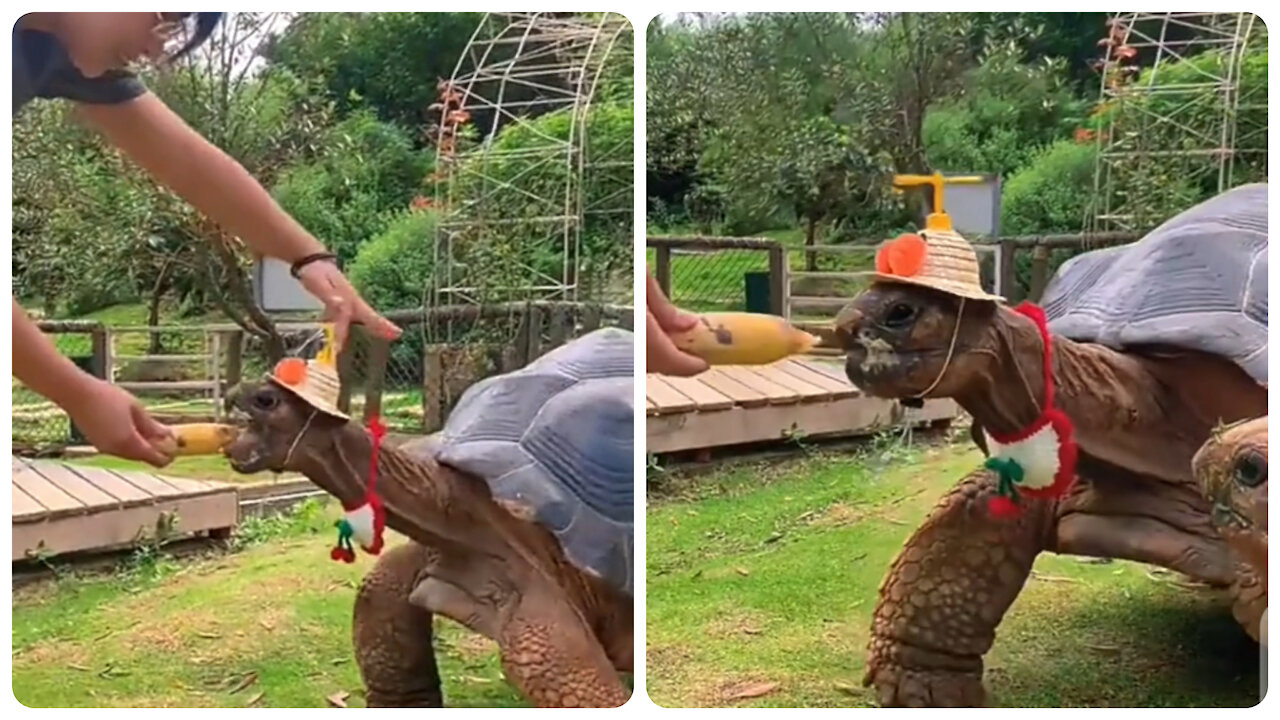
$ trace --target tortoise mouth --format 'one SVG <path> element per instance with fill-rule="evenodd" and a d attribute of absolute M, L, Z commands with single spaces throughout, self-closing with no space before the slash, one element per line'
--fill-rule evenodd
<path fill-rule="evenodd" d="M 1211 512 L 1211 521 L 1217 528 L 1238 531 L 1253 532 L 1254 524 L 1250 518 L 1230 504 L 1220 501 L 1213 504 Z"/>

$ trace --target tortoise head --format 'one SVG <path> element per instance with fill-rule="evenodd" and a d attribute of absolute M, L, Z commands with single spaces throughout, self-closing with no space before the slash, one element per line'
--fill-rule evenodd
<path fill-rule="evenodd" d="M 993 322 L 997 314 L 995 302 L 965 299 L 962 313 L 960 298 L 933 289 L 902 283 L 877 282 L 853 300 L 840 314 L 836 322 L 835 335 L 846 356 L 846 374 L 854 385 L 871 395 L 886 398 L 909 398 L 928 390 L 945 370 L 946 374 L 929 393 L 928 397 L 952 397 L 963 391 L 973 378 L 987 371 L 996 358 Z"/>
<path fill-rule="evenodd" d="M 1232 533 L 1267 533 L 1268 418 L 1264 416 L 1217 429 L 1193 457 L 1193 471 L 1202 493 L 1212 504 L 1211 521 L 1217 530 Z"/>
<path fill-rule="evenodd" d="M 247 421 L 235 441 L 224 450 L 234 470 L 247 474 L 268 470 L 275 472 L 300 471 L 299 462 L 306 450 L 331 442 L 333 435 L 345 428 L 345 421 L 317 411 L 294 394 L 269 381 L 238 385 L 229 401 L 233 411 Z"/>

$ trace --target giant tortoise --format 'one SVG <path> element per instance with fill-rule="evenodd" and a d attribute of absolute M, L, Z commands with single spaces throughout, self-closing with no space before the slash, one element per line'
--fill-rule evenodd
<path fill-rule="evenodd" d="M 619 674 L 631 672 L 633 647 L 633 337 L 625 330 L 603 328 L 560 347 L 519 370 L 481 380 L 463 393 L 438 436 L 378 449 L 376 494 L 385 510 L 385 525 L 412 539 L 383 551 L 359 588 L 354 611 L 354 647 L 370 706 L 441 706 L 443 699 L 433 646 L 433 614 L 442 614 L 497 642 L 506 677 L 538 706 L 618 707 L 630 696 Z M 371 434 L 333 407 L 273 376 L 259 384 L 240 389 L 234 405 L 248 417 L 247 426 L 225 452 L 239 473 L 267 470 L 300 472 L 351 509 L 364 501 L 374 444 Z M 312 361 L 313 380 L 331 372 Z"/>
<path fill-rule="evenodd" d="M 983 658 L 994 642 L 996 627 L 1024 585 L 1039 552 L 1136 560 L 1168 568 L 1212 585 L 1230 588 L 1240 580 L 1226 542 L 1211 521 L 1212 503 L 1197 489 L 1191 459 L 1219 425 L 1267 414 L 1267 187 L 1256 183 L 1225 192 L 1168 220 L 1135 243 L 1081 254 L 1061 265 L 1038 306 L 1011 308 L 981 287 L 974 248 L 950 230 L 928 231 L 882 257 L 874 283 L 841 312 L 835 334 L 846 355 L 846 376 L 867 394 L 912 403 L 927 397 L 953 397 L 973 419 L 975 441 L 988 454 L 1014 442 L 1050 412 L 1045 390 L 1056 391 L 1052 406 L 1067 418 L 1075 469 L 1064 480 L 1012 498 L 1001 473 L 982 467 L 967 476 L 937 505 L 894 560 L 881 587 L 873 622 L 865 684 L 875 686 L 882 705 L 955 706 L 984 704 Z"/>

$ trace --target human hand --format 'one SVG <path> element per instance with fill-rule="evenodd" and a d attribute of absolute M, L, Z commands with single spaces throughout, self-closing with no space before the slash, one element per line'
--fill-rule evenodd
<path fill-rule="evenodd" d="M 647 371 L 674 376 L 689 376 L 696 375 L 708 369 L 708 364 L 700 358 L 680 351 L 671 340 L 670 334 L 691 329 L 699 322 L 695 316 L 681 311 L 672 304 L 650 273 L 646 292 L 647 312 L 646 342 L 647 346 Z"/>
<path fill-rule="evenodd" d="M 346 343 L 350 324 L 354 322 L 362 324 L 375 335 L 392 341 L 400 337 L 403 330 L 374 311 L 361 297 L 336 265 L 328 262 L 313 262 L 304 266 L 299 273 L 299 281 L 311 294 L 325 304 L 324 320 L 334 324 L 335 343 L 334 352 L 340 352 Z"/>
<path fill-rule="evenodd" d="M 173 458 L 160 450 L 156 444 L 172 436 L 170 430 L 155 420 L 132 394 L 120 387 L 100 379 L 86 376 L 85 387 L 66 409 L 71 419 L 93 446 L 103 453 L 126 459 L 145 462 L 159 468 L 168 465 Z"/>

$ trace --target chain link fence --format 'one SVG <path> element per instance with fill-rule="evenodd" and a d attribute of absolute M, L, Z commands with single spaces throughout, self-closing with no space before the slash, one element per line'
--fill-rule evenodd
<path fill-rule="evenodd" d="M 673 303 L 683 309 L 694 312 L 731 311 L 744 311 L 782 314 L 783 288 L 785 249 L 780 242 L 757 238 L 651 236 L 647 240 L 647 261 L 650 271 Z"/>

